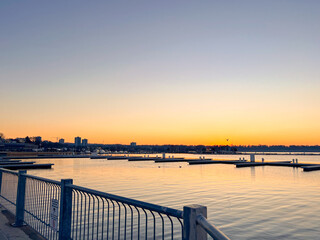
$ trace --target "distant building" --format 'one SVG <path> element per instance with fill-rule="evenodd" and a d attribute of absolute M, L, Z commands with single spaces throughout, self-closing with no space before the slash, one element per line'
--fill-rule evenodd
<path fill-rule="evenodd" d="M 132 142 L 131 141 L 130 146 L 136 147 L 134 146 L 137 146 L 136 142 Z"/>
<path fill-rule="evenodd" d="M 75 137 L 75 145 L 76 147 L 80 147 L 81 145 L 81 137 L 77 136 L 79 137 Z"/>
<path fill-rule="evenodd" d="M 34 137 L 34 142 L 38 144 L 40 144 L 42 141 L 42 137 L 41 136 L 38 136 Z"/>
<path fill-rule="evenodd" d="M 82 141 L 82 145 L 83 147 L 87 147 L 88 143 L 88 139 L 83 139 Z"/>
<path fill-rule="evenodd" d="M 66 141 L 62 138 L 60 139 L 59 140 L 59 144 L 64 144 L 65 142 Z"/>

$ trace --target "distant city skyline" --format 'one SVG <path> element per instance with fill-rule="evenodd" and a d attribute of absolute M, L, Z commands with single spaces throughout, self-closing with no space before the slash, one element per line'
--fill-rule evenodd
<path fill-rule="evenodd" d="M 59 1 L 1 1 L 0 6 L 0 29 L 1 33 L 0 48 L 0 130 L 7 137 L 40 136 L 53 142 L 58 136 L 72 143 L 75 136 L 85 136 L 92 143 L 114 143 L 127 144 L 135 140 L 138 144 L 160 144 L 213 145 L 217 144 L 250 145 L 258 144 L 277 145 L 320 145 L 320 43 L 320 1 L 313 0 L 255 1 L 143 1 L 138 3 L 130 1 L 113 2 Z"/>

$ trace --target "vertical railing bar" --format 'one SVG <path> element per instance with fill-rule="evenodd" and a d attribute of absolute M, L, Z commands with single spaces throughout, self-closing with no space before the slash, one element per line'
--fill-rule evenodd
<path fill-rule="evenodd" d="M 75 218 L 76 214 L 75 214 L 77 206 L 76 203 L 76 199 L 74 190 L 72 188 L 72 192 L 73 198 L 72 196 L 73 201 L 72 208 L 72 223 L 71 238 L 73 239 L 75 238 L 74 234 L 75 236 L 75 221 L 76 223 Z"/>
<path fill-rule="evenodd" d="M 85 193 L 85 194 L 88 198 L 88 214 L 87 215 L 88 223 L 87 227 L 88 231 L 88 238 L 86 239 L 89 239 L 90 233 L 90 207 L 91 201 L 90 197 L 88 193 Z"/>
<path fill-rule="evenodd" d="M 44 207 L 43 202 L 43 195 L 45 182 L 40 182 L 40 190 L 39 190 L 41 194 L 39 198 L 39 203 L 40 207 L 39 216 L 40 219 L 43 219 L 42 216 L 44 210 L 43 205 Z M 40 234 L 43 235 L 43 232 L 46 226 L 40 221 L 39 220 L 40 230 Z"/>
<path fill-rule="evenodd" d="M 181 239 L 183 239 L 184 226 L 183 225 L 182 220 L 181 222 L 180 218 L 177 218 L 180 223 L 181 227 Z"/>
<path fill-rule="evenodd" d="M 126 207 L 124 203 L 121 204 L 124 206 L 125 211 L 125 215 L 124 230 L 124 240 L 126 240 L 127 230 L 127 211 Z"/>
<path fill-rule="evenodd" d="M 84 232 L 83 237 L 85 240 L 86 228 L 86 216 L 87 202 L 86 194 L 82 192 L 81 192 L 83 195 L 85 201 L 84 206 L 84 222 L 83 226 Z"/>
<path fill-rule="evenodd" d="M 167 216 L 169 219 L 171 223 L 171 239 L 173 240 L 173 233 L 174 231 L 173 226 L 173 222 L 170 216 L 168 214 Z"/>
<path fill-rule="evenodd" d="M 46 194 L 46 198 L 47 206 L 51 205 L 50 204 L 50 200 L 48 194 L 49 196 L 49 190 L 47 189 L 50 189 L 50 183 L 47 183 Z M 48 213 L 49 209 L 48 206 L 44 212 L 44 218 L 46 223 L 48 223 L 49 219 Z M 47 238 L 48 235 L 49 237 L 49 229 L 47 226 L 46 231 L 44 236 Z"/>
<path fill-rule="evenodd" d="M 154 240 L 155 240 L 156 236 L 156 221 L 154 213 L 150 210 L 149 210 L 152 215 L 154 220 L 153 227 L 153 231 L 154 235 L 153 233 L 154 237 Z"/>
<path fill-rule="evenodd" d="M 45 201 L 46 193 L 45 195 L 47 187 L 47 182 L 44 182 L 43 185 L 42 195 L 42 199 L 41 204 L 43 208 L 41 212 L 42 212 L 41 216 L 41 220 L 42 218 L 45 223 L 45 211 L 46 207 L 44 206 L 46 206 Z M 42 235 L 45 236 L 45 232 L 47 227 L 46 226 L 45 224 L 42 232 Z"/>
<path fill-rule="evenodd" d="M 50 195 L 48 201 L 49 199 L 49 204 L 53 204 L 50 202 L 52 202 L 52 198 L 53 200 L 55 196 L 55 190 L 53 186 L 52 185 L 51 183 L 50 186 Z M 54 233 L 52 232 L 55 231 L 51 228 L 48 229 L 50 229 L 49 234 L 49 238 L 54 238 L 52 237 Z M 48 213 L 49 223 L 50 221 L 50 210 L 48 207 Z"/>
<path fill-rule="evenodd" d="M 97 203 L 98 207 L 96 208 L 98 208 L 97 213 L 97 225 L 96 223 L 97 227 L 97 231 L 96 229 L 97 233 L 97 238 L 95 239 L 98 239 L 99 233 L 99 217 L 100 205 L 98 197 L 95 195 L 93 196 L 97 199 Z"/>
<path fill-rule="evenodd" d="M 148 224 L 148 218 L 147 213 L 142 207 L 142 209 L 145 214 L 146 219 L 146 223 L 144 224 L 146 224 L 145 229 L 145 239 L 147 240 L 147 236 Z"/>
<path fill-rule="evenodd" d="M 162 221 L 162 239 L 164 240 L 164 220 L 161 214 L 158 212 L 159 215 Z"/>
<path fill-rule="evenodd" d="M 133 240 L 133 210 L 131 206 L 129 205 L 128 205 L 131 211 L 131 240 Z"/>
<path fill-rule="evenodd" d="M 50 225 L 50 218 L 51 218 L 50 214 L 52 201 L 53 199 L 57 199 L 57 190 L 53 184 L 52 183 L 48 183 L 51 185 L 49 185 L 51 190 L 51 193 L 48 200 L 49 200 L 49 205 L 50 207 L 48 209 L 49 213 L 48 214 L 48 219 Z M 55 231 L 51 226 L 50 228 L 50 238 L 52 239 L 56 239 L 57 237 L 57 235 Z M 60 212 L 60 206 L 59 207 L 59 214 Z M 59 227 L 60 226 L 57 226 L 57 230 Z M 60 201 L 59 204 L 60 205 Z M 59 199 L 58 200 L 59 202 Z"/>
<path fill-rule="evenodd" d="M 95 200 L 93 195 L 91 195 L 93 203 L 92 210 L 93 208 L 92 215 L 92 239 L 94 239 L 94 224 L 95 220 L 94 222 L 95 210 Z"/>
<path fill-rule="evenodd" d="M 140 239 L 140 213 L 137 207 L 135 206 L 133 207 L 137 210 L 138 216 L 138 239 Z"/>
<path fill-rule="evenodd" d="M 35 202 L 37 206 L 39 206 L 39 201 L 40 193 L 39 195 L 40 187 L 40 182 L 38 181 L 36 181 L 36 185 L 35 189 L 37 193 L 36 196 L 36 200 Z M 39 225 L 40 221 L 35 221 L 36 230 L 39 229 L 38 231 L 39 233 L 40 228 L 39 228 L 40 226 Z M 38 207 L 35 209 L 36 217 L 40 216 L 39 215 L 39 212 L 40 208 Z"/>
<path fill-rule="evenodd" d="M 114 202 L 111 200 L 110 200 L 113 206 L 113 213 L 112 228 L 112 240 L 114 240 L 114 231 L 115 217 L 115 209 Z"/>
<path fill-rule="evenodd" d="M 107 224 L 107 239 L 109 239 L 109 226 L 110 222 L 109 224 L 110 220 L 109 222 L 110 216 L 110 209 L 109 200 L 105 199 L 107 201 L 108 205 L 108 213 L 107 217 L 108 215 Z"/>
<path fill-rule="evenodd" d="M 73 190 L 74 194 L 74 198 L 75 198 L 77 202 L 74 215 L 75 215 L 76 222 L 75 224 L 75 228 L 74 232 L 75 230 L 73 237 L 74 235 L 74 239 L 77 239 L 78 235 L 79 227 L 81 226 L 79 226 L 81 219 L 79 219 L 79 205 L 80 207 L 79 200 L 79 196 L 78 192 L 74 189 Z"/>
<path fill-rule="evenodd" d="M 121 225 L 121 208 L 119 203 L 118 202 L 117 200 L 116 202 L 119 208 L 119 215 L 118 220 L 119 218 L 118 229 L 118 239 L 120 239 L 120 235 Z"/>
<path fill-rule="evenodd" d="M 51 186 L 53 190 L 53 194 L 52 199 L 56 199 L 60 202 L 58 190 L 54 184 L 51 184 Z M 52 227 L 52 232 L 53 238 L 57 239 L 58 235 L 57 237 L 57 234 L 53 228 Z M 61 231 L 63 230 L 59 228 L 59 231 Z M 59 209 L 60 211 L 60 208 Z"/>
<path fill-rule="evenodd" d="M 101 232 L 101 239 L 103 240 L 104 228 L 104 221 L 105 215 L 104 217 L 105 205 L 104 200 L 103 198 L 99 196 L 100 200 L 101 198 L 102 204 L 102 217 Z"/>
<path fill-rule="evenodd" d="M 54 198 L 60 202 L 61 198 L 61 186 L 54 184 L 52 184 L 52 186 L 55 190 L 55 196 Z M 58 231 L 54 231 L 55 237 L 57 240 L 59 236 L 58 234 L 60 233 L 58 232 L 59 230 L 59 224 L 57 227 Z M 62 206 L 58 206 L 58 209 L 60 213 L 60 207 Z M 58 216 L 58 221 L 60 217 L 61 216 Z"/>
<path fill-rule="evenodd" d="M 29 212 L 33 214 L 34 204 L 34 198 L 31 196 L 34 196 L 34 188 L 33 179 L 31 179 L 30 182 L 30 189 L 31 195 L 29 207 Z M 30 218 L 30 225 L 32 225 L 32 215 Z"/>
<path fill-rule="evenodd" d="M 81 204 L 80 219 L 80 225 L 79 236 L 81 236 L 82 232 L 82 224 L 83 226 L 82 221 L 83 217 L 82 219 L 83 205 L 83 196 L 82 192 L 76 191 L 80 194 L 81 198 Z"/>
<path fill-rule="evenodd" d="M 77 239 L 77 235 L 79 226 L 80 219 L 79 221 L 79 197 L 77 191 L 74 189 L 72 189 L 74 196 L 73 195 L 74 199 L 74 207 L 73 205 L 74 211 L 73 213 L 74 217 L 74 221 L 73 225 L 74 225 L 73 239 Z"/>

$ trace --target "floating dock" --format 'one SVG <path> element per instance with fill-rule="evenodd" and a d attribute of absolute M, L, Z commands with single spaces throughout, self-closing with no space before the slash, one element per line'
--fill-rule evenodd
<path fill-rule="evenodd" d="M 147 158 L 141 157 L 143 158 L 128 158 L 128 161 L 154 161 L 158 159 L 160 158 L 156 158 L 148 157 L 150 158 L 146 157 Z"/>
<path fill-rule="evenodd" d="M 28 164 L 34 164 L 35 162 L 34 161 L 26 162 L 22 162 L 18 161 L 20 162 L 12 161 L 7 161 L 5 162 L 1 161 L 0 164 L 0 166 L 7 165 L 13 165 Z"/>
<path fill-rule="evenodd" d="M 277 166 L 294 167 L 312 166 L 315 164 L 299 163 L 293 163 L 290 161 L 279 161 L 275 162 L 256 162 L 240 163 L 236 164 L 236 165 L 237 168 L 246 167 L 265 166 Z"/>
<path fill-rule="evenodd" d="M 47 155 L 41 156 L 42 155 L 38 156 L 7 156 L 3 157 L 3 160 L 14 159 L 51 159 L 68 158 L 89 158 L 92 156 L 90 155 Z"/>
<path fill-rule="evenodd" d="M 109 157 L 107 156 L 91 156 L 90 159 L 106 159 Z"/>
<path fill-rule="evenodd" d="M 165 159 L 158 157 L 159 158 L 155 157 L 146 157 L 142 158 L 130 158 L 127 160 L 132 161 L 146 161 L 163 162 L 187 162 L 187 160 L 183 158 L 163 158 Z"/>
<path fill-rule="evenodd" d="M 247 161 L 245 160 L 198 160 L 196 161 L 189 161 L 190 166 L 191 165 L 202 164 L 232 164 L 243 163 Z"/>
<path fill-rule="evenodd" d="M 189 162 L 187 158 L 186 160 L 189 164 L 190 165 L 211 164 L 232 164 L 236 165 L 237 168 L 249 167 L 268 166 L 274 166 L 295 167 L 299 167 L 303 168 L 304 171 L 313 171 L 320 170 L 320 164 L 302 163 L 298 163 L 296 158 L 296 161 L 279 161 L 265 162 L 264 160 L 260 162 L 256 162 L 253 156 L 253 161 L 243 160 L 245 159 L 233 160 L 190 160 Z M 167 162 L 171 162 L 169 161 L 164 161 Z"/>
<path fill-rule="evenodd" d="M 3 168 L 11 170 L 15 170 L 30 169 L 49 169 L 55 164 L 14 164 L 10 165 L 5 165 L 0 167 Z"/>
<path fill-rule="evenodd" d="M 200 159 L 186 159 L 182 158 L 184 159 L 175 158 L 163 159 L 159 158 L 161 159 L 157 159 L 156 158 L 155 163 L 164 163 L 179 162 L 187 162 L 200 161 Z M 210 160 L 209 158 L 208 160 Z"/>
<path fill-rule="evenodd" d="M 125 156 L 107 156 L 107 158 L 105 159 L 110 160 L 125 160 L 129 158 Z"/>
<path fill-rule="evenodd" d="M 320 170 L 320 165 L 314 165 L 312 166 L 302 166 L 303 170 L 303 171 L 310 172 L 308 171 L 313 171 Z"/>

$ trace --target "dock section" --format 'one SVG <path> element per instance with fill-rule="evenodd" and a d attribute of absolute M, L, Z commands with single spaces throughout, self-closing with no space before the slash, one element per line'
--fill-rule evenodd
<path fill-rule="evenodd" d="M 320 165 L 315 165 L 311 166 L 305 166 L 301 167 L 303 168 L 303 171 L 310 172 L 308 171 L 313 171 L 320 170 Z"/>
<path fill-rule="evenodd" d="M 238 168 L 245 167 L 265 166 L 279 166 L 292 167 L 296 167 L 311 166 L 315 164 L 299 163 L 293 163 L 290 161 L 277 161 L 275 162 L 256 162 L 240 163 L 236 164 L 237 169 Z"/>
<path fill-rule="evenodd" d="M 209 160 L 205 160 L 189 161 L 190 166 L 191 165 L 208 164 L 232 164 L 243 163 L 247 161 L 245 160 L 211 160 L 207 159 Z"/>
<path fill-rule="evenodd" d="M 49 169 L 55 164 L 11 164 L 13 165 L 8 165 L 0 166 L 2 168 L 3 168 L 11 170 L 15 170 L 30 169 Z"/>

